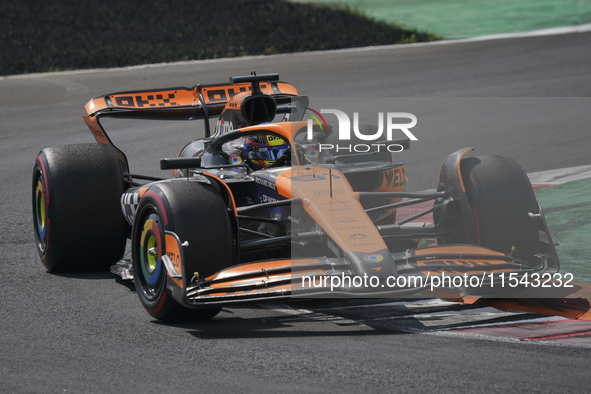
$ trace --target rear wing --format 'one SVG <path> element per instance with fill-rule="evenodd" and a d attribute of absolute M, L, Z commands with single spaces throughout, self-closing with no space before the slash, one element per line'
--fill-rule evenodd
<path fill-rule="evenodd" d="M 83 118 L 98 143 L 114 146 L 122 165 L 124 172 L 129 172 L 128 161 L 125 154 L 114 145 L 100 123 L 100 117 L 112 117 L 132 119 L 173 120 L 205 120 L 206 137 L 209 137 L 209 118 L 220 116 L 227 103 L 237 94 L 248 92 L 263 93 L 274 97 L 279 104 L 284 101 L 289 102 L 293 96 L 299 96 L 296 88 L 290 84 L 278 81 L 278 74 L 266 74 L 231 78 L 229 84 L 199 85 L 193 88 L 184 87 L 114 93 L 91 99 L 85 106 L 86 112 Z"/>
<path fill-rule="evenodd" d="M 200 85 L 193 88 L 180 87 L 155 90 L 134 91 L 114 93 L 91 99 L 85 107 L 88 116 L 105 116 L 131 118 L 152 119 L 187 120 L 203 119 L 208 116 L 219 116 L 229 100 L 237 94 L 252 91 L 252 83 Z M 259 84 L 260 92 L 278 98 L 282 96 L 297 96 L 298 92 L 292 85 L 284 82 L 266 81 Z"/>

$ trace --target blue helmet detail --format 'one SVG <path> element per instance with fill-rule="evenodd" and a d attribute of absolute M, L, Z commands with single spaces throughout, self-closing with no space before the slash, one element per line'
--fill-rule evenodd
<path fill-rule="evenodd" d="M 244 145 L 244 154 L 246 163 L 254 170 L 260 170 L 273 163 L 290 147 L 282 138 L 271 135 L 259 135 L 261 136 L 246 137 Z"/>

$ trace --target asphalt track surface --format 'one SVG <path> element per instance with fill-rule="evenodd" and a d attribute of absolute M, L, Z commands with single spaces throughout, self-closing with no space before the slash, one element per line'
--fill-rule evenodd
<path fill-rule="evenodd" d="M 440 45 L 429 45 L 207 62 L 171 66 L 0 79 L 0 159 L 1 255 L 0 392 L 359 392 L 558 392 L 588 392 L 590 348 L 473 336 L 417 332 L 364 321 L 364 312 L 334 315 L 326 305 L 260 306 L 249 308 L 226 308 L 212 322 L 186 325 L 166 325 L 153 320 L 144 311 L 133 288 L 108 273 L 54 275 L 46 273 L 34 249 L 30 204 L 30 178 L 36 153 L 46 146 L 93 141 L 80 116 L 88 98 L 111 92 L 224 81 L 230 76 L 247 74 L 251 70 L 280 73 L 282 79 L 293 83 L 301 93 L 313 97 L 408 97 L 414 105 L 408 109 L 429 124 L 429 111 L 449 101 L 441 122 L 448 126 L 437 131 L 417 128 L 418 141 L 405 156 L 414 191 L 435 186 L 437 170 L 443 157 L 457 148 L 476 145 L 479 154 L 499 153 L 514 156 L 528 172 L 589 164 L 591 145 L 588 119 L 579 107 L 588 106 L 591 89 L 591 33 Z M 110 135 L 129 154 L 133 172 L 158 172 L 157 159 L 175 155 L 184 142 L 200 134 L 194 123 L 182 123 L 185 130 L 173 135 L 174 127 L 164 123 L 125 121 L 106 124 L 107 130 L 128 127 Z M 525 122 L 519 110 L 524 104 L 533 115 Z M 479 123 L 488 116 L 496 119 L 494 126 Z M 491 111 L 476 114 L 473 109 L 485 106 Z M 543 118 L 550 112 L 557 120 Z M 88 220 L 95 214 L 89 206 Z M 494 98 L 483 103 L 479 97 Z"/>

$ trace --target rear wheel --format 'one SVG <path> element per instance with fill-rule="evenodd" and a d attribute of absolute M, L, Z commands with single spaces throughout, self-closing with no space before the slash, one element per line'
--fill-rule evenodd
<path fill-rule="evenodd" d="M 165 231 L 174 232 L 187 246 L 183 248 L 184 260 L 183 269 L 186 283 L 197 272 L 202 279 L 232 264 L 232 235 L 228 213 L 224 202 L 217 192 L 211 187 L 194 182 L 177 181 L 154 185 L 145 193 L 138 207 L 133 229 L 132 245 L 133 268 L 136 287 L 142 305 L 151 316 L 160 320 L 174 322 L 207 320 L 218 314 L 221 307 L 195 309 L 186 307 L 175 301 L 167 289 L 168 274 L 161 258 L 166 254 Z"/>
<path fill-rule="evenodd" d="M 534 256 L 540 252 L 537 221 L 529 217 L 528 213 L 538 213 L 538 208 L 534 193 L 528 178 L 524 171 L 514 159 L 502 156 L 483 156 L 462 159 L 460 167 L 469 202 L 473 213 L 476 236 L 476 243 L 494 250 L 508 254 L 512 253 L 514 257 L 526 262 L 530 266 L 535 266 L 539 260 Z"/>
<path fill-rule="evenodd" d="M 38 252 L 43 263 L 49 271 L 55 272 L 100 270 L 107 269 L 123 256 L 129 227 L 124 219 L 119 202 L 124 186 L 122 171 L 117 155 L 112 147 L 98 144 L 81 144 L 47 148 L 39 153 L 34 166 L 32 184 L 32 206 L 35 238 Z"/>

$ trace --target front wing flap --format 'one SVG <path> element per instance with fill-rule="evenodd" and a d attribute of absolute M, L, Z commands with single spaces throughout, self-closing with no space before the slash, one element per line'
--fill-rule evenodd
<path fill-rule="evenodd" d="M 468 245 L 446 245 L 422 249 L 408 250 L 404 252 L 391 254 L 398 273 L 394 276 L 381 275 L 378 269 L 373 277 L 356 275 L 345 258 L 288 259 L 253 262 L 227 268 L 207 278 L 198 280 L 185 290 L 185 305 L 198 306 L 225 304 L 239 304 L 247 302 L 260 302 L 298 297 L 364 297 L 405 296 L 422 292 L 433 287 L 450 287 L 454 277 L 461 276 L 465 282 L 476 275 L 478 281 L 472 280 L 469 284 L 485 288 L 495 284 L 495 274 L 504 272 L 521 275 L 538 271 L 538 267 L 528 266 L 510 256 L 483 247 Z M 441 282 L 443 277 L 449 277 L 449 282 Z"/>

